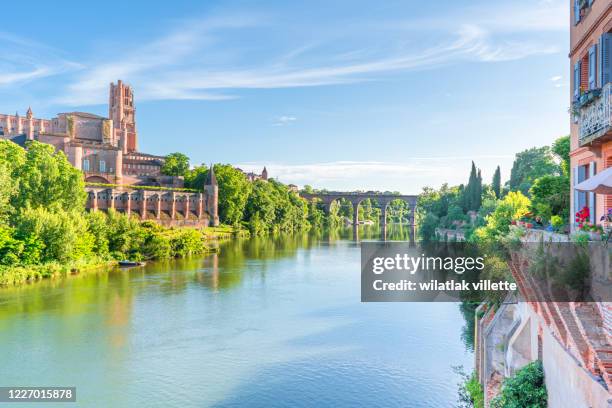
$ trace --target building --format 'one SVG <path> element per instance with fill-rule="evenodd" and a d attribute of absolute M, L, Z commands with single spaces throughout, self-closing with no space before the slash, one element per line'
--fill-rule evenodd
<path fill-rule="evenodd" d="M 86 181 L 90 182 L 127 185 L 146 185 L 182 187 L 182 179 L 161 175 L 161 168 L 164 162 L 164 157 L 144 153 L 137 151 L 138 141 L 135 114 L 134 93 L 131 87 L 120 80 L 115 84 L 111 82 L 109 93 L 109 116 L 105 117 L 83 112 L 71 112 L 61 113 L 50 119 L 35 118 L 30 107 L 25 116 L 0 114 L 0 137 L 11 139 L 18 143 L 23 143 L 28 140 L 35 140 L 52 145 L 66 154 L 71 164 L 83 171 Z"/>
<path fill-rule="evenodd" d="M 612 166 L 612 2 L 608 0 L 572 0 L 570 39 L 570 52 L 572 85 L 571 90 L 571 177 L 572 194 L 571 199 L 571 218 L 570 223 L 574 223 L 573 214 L 585 207 L 590 208 L 591 223 L 598 223 L 603 215 L 612 207 L 612 195 L 603 195 L 578 191 L 574 189 L 575 185 Z"/>
<path fill-rule="evenodd" d="M 168 226 L 187 226 L 200 227 L 209 225 L 214 226 L 219 226 L 218 205 L 218 186 L 213 167 L 211 166 L 203 192 L 186 191 L 182 189 L 148 189 L 144 187 L 139 188 L 111 187 L 89 185 L 85 188 L 88 194 L 86 208 L 91 211 L 103 211 L 114 210 L 142 220 L 150 220 Z"/>
<path fill-rule="evenodd" d="M 574 298 L 559 298 L 549 295 L 561 293 L 560 286 L 551 281 L 550 276 L 542 278 L 532 269 L 540 244 L 547 243 L 547 257 L 553 268 L 576 271 L 569 236 L 530 229 L 522 239 L 537 245 L 513 252 L 509 264 L 512 275 L 519 288 L 516 298 L 508 298 L 497 307 L 480 306 L 476 313 L 475 348 L 475 362 L 478 378 L 485 391 L 484 406 L 489 407 L 492 399 L 500 390 L 502 382 L 530 362 L 537 360 L 542 362 L 545 383 L 548 393 L 548 406 L 563 408 L 612 408 L 612 305 L 609 294 L 610 271 L 612 267 L 608 246 L 595 244 L 588 247 L 588 272 L 589 301 L 570 301 Z M 572 78 L 571 97 L 571 214 L 585 207 L 590 209 L 591 222 L 598 223 L 602 215 L 612 207 L 612 196 L 581 192 L 575 189 L 576 185 L 612 166 L 612 0 L 571 0 L 570 54 Z M 569 223 L 575 224 L 573 215 Z"/>
<path fill-rule="evenodd" d="M 261 173 L 262 174 L 258 174 L 253 172 L 246 172 L 239 168 L 236 169 L 240 171 L 244 174 L 248 181 L 252 182 L 258 180 L 268 181 L 268 173 L 266 168 L 265 165 Z"/>
<path fill-rule="evenodd" d="M 166 157 L 138 152 L 138 134 L 136 124 L 133 88 L 120 81 L 110 84 L 108 117 L 82 112 L 61 113 L 50 119 L 35 118 L 30 107 L 25 116 L 0 114 L 0 138 L 8 139 L 22 145 L 31 140 L 49 144 L 64 152 L 72 165 L 83 172 L 88 196 L 86 208 L 93 211 L 112 209 L 145 220 L 154 220 L 165 225 L 219 226 L 218 207 L 218 187 L 212 166 L 203 192 L 185 191 L 182 177 L 165 176 L 160 173 Z"/>

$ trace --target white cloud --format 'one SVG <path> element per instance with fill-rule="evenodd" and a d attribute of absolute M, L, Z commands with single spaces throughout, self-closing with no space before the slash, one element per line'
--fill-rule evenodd
<path fill-rule="evenodd" d="M 560 75 L 556 76 L 554 76 L 549 79 L 553 82 L 557 82 L 560 81 L 563 77 Z"/>
<path fill-rule="evenodd" d="M 125 54 L 113 57 L 111 62 L 91 61 L 88 66 L 68 87 L 57 102 L 73 105 L 105 103 L 107 83 L 122 78 L 136 87 L 139 100 L 174 99 L 190 99 L 213 100 L 236 98 L 239 90 L 307 87 L 353 83 L 380 79 L 381 75 L 428 69 L 464 61 L 495 62 L 521 59 L 534 55 L 558 52 L 556 47 L 531 41 L 496 40 L 487 25 L 495 26 L 492 22 L 480 24 L 464 24 L 438 43 L 400 50 L 390 47 L 373 55 L 358 49 L 339 52 L 323 51 L 312 44 L 297 46 L 293 49 L 241 64 L 215 60 L 214 54 L 224 47 L 222 30 L 236 30 L 248 28 L 259 22 L 253 18 L 226 18 L 211 20 L 194 21 L 167 35 L 144 45 L 126 46 Z M 239 56 L 245 51 L 237 48 L 232 51 Z M 297 56 L 301 56 L 300 63 L 290 64 Z M 271 43 L 269 52 L 275 48 Z"/>
<path fill-rule="evenodd" d="M 445 182 L 452 184 L 464 183 L 468 176 L 470 162 L 475 159 L 483 170 L 483 174 L 492 176 L 495 167 L 500 163 L 509 166 L 513 159 L 513 155 L 486 155 L 488 156 L 420 157 L 408 158 L 403 162 L 359 161 L 342 161 L 302 164 L 272 163 L 242 163 L 235 165 L 246 171 L 253 171 L 258 172 L 265 165 L 270 176 L 285 183 L 291 183 L 300 186 L 308 184 L 316 188 L 325 188 L 345 191 L 354 189 L 399 191 L 406 194 L 417 193 L 424 187 L 424 182 L 431 186 L 438 186 Z"/>
<path fill-rule="evenodd" d="M 292 116 L 282 115 L 284 116 L 280 116 L 275 119 L 272 125 L 275 126 L 283 126 L 288 125 L 297 120 L 296 116 Z"/>
<path fill-rule="evenodd" d="M 0 33 L 0 49 L 2 49 L 2 53 L 0 53 L 0 86 L 5 86 L 18 85 L 30 81 L 47 77 L 74 70 L 79 69 L 80 65 L 61 57 L 59 52 L 51 48 L 24 38 L 4 33 Z"/>

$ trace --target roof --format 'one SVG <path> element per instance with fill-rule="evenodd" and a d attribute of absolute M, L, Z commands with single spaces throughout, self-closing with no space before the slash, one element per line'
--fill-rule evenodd
<path fill-rule="evenodd" d="M 211 165 L 209 170 L 207 179 L 206 184 L 207 185 L 217 185 L 217 182 L 215 174 L 213 165 Z"/>
<path fill-rule="evenodd" d="M 108 118 L 90 113 L 74 111 L 75 112 L 66 112 L 58 114 L 60 115 L 73 115 L 82 117 L 86 118 L 97 119 L 105 120 L 108 119 Z"/>

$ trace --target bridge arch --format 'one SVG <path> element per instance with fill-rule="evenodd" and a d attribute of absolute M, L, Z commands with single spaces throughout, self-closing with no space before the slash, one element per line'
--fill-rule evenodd
<path fill-rule="evenodd" d="M 111 184 L 109 180 L 108 181 L 105 177 L 98 175 L 93 175 L 95 176 L 90 176 L 85 179 L 86 182 L 90 183 L 94 183 Z"/>
<path fill-rule="evenodd" d="M 414 226 L 414 215 L 416 208 L 417 200 L 417 196 L 413 195 L 381 194 L 383 193 L 369 192 L 364 193 L 356 192 L 325 192 L 323 193 L 302 193 L 301 196 L 310 201 L 319 200 L 324 204 L 326 212 L 329 213 L 332 203 L 341 199 L 345 199 L 352 203 L 353 207 L 353 224 L 358 226 L 359 222 L 358 213 L 360 203 L 367 199 L 373 199 L 377 201 L 381 209 L 381 226 L 386 227 L 386 217 L 389 204 L 393 201 L 399 199 L 407 203 L 410 210 L 410 225 Z"/>

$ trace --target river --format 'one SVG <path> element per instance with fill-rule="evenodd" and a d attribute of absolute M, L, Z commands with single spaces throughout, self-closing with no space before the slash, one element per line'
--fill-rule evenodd
<path fill-rule="evenodd" d="M 450 408 L 456 405 L 458 378 L 451 366 L 473 367 L 473 356 L 464 342 L 465 321 L 457 303 L 360 303 L 360 250 L 350 230 L 234 241 L 221 244 L 220 253 L 200 258 L 151 263 L 145 267 L 126 270 L 113 269 L 0 291 L 0 386 L 77 386 L 77 394 L 77 406 L 125 407 L 280 406 L 353 407 L 357 406 Z M 377 238 L 376 228 L 362 228 L 361 239 Z M 390 238 L 406 239 L 406 230 L 394 228 Z"/>

